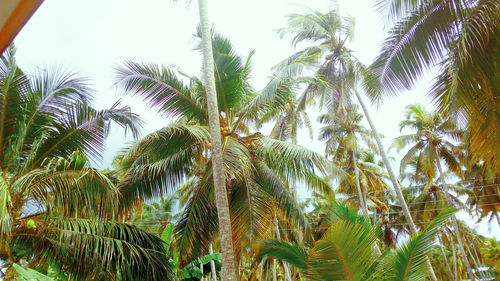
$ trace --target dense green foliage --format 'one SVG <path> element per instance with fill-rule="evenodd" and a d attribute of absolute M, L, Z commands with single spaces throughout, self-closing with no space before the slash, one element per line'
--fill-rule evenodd
<path fill-rule="evenodd" d="M 453 280 L 499 278 L 500 245 L 497 240 L 480 235 L 468 225 L 473 221 L 500 225 L 500 206 L 498 74 L 499 1 L 393 1 L 376 1 L 381 10 L 395 21 L 377 59 L 368 67 L 359 62 L 348 45 L 354 36 L 354 19 L 341 16 L 338 11 L 307 11 L 287 17 L 288 26 L 277 31 L 282 38 L 291 36 L 292 46 L 302 48 L 285 59 L 279 57 L 267 85 L 259 91 L 251 85 L 253 51 L 241 57 L 228 38 L 213 31 L 212 40 L 216 91 L 221 129 L 223 176 L 229 202 L 233 246 L 240 280 L 432 280 Z M 1 56 L 0 73 L 0 279 L 17 280 L 225 280 L 214 184 L 213 149 L 209 125 L 207 91 L 201 79 L 157 63 L 126 61 L 115 70 L 115 84 L 126 94 L 139 96 L 165 119 L 163 128 L 143 136 L 138 132 L 143 121 L 128 108 L 117 103 L 107 110 L 92 108 L 93 95 L 87 80 L 57 70 L 26 74 L 17 66 L 12 46 Z M 374 129 L 364 128 L 363 118 L 370 119 L 359 95 L 365 93 L 379 103 L 384 96 L 412 88 L 424 71 L 438 64 L 440 71 L 430 95 L 437 101 L 438 109 L 432 112 L 418 104 L 406 106 L 406 118 L 400 122 L 401 135 L 394 140 L 389 152 L 403 152 L 398 176 L 390 177 L 392 170 Z M 112 123 L 120 125 L 136 139 L 120 151 L 109 170 L 97 170 L 95 165 L 102 157 Z M 304 129 L 324 143 L 325 155 L 299 145 Z M 317 125 L 309 119 L 313 108 L 319 111 Z M 197 30 L 195 51 L 201 51 L 201 34 Z"/>

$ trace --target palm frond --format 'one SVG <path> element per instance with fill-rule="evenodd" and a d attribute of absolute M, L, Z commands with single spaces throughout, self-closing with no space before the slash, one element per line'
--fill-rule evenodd
<path fill-rule="evenodd" d="M 100 274 L 127 276 L 136 280 L 162 280 L 167 276 L 171 276 L 171 271 L 167 266 L 163 243 L 160 238 L 146 233 L 132 226 L 118 223 L 102 222 L 86 219 L 72 219 L 56 217 L 30 217 L 35 222 L 35 226 L 30 228 L 26 227 L 16 229 L 15 234 L 19 238 L 14 242 L 32 246 L 36 254 L 43 256 L 55 262 L 62 271 L 67 273 L 77 280 L 84 280 L 88 278 L 99 278 Z"/>
<path fill-rule="evenodd" d="M 289 264 L 301 270 L 306 270 L 307 266 L 307 252 L 297 244 L 290 242 L 275 240 L 265 240 L 261 242 L 259 254 L 260 257 L 269 256 L 275 258 L 279 260 L 285 261 Z"/>
<path fill-rule="evenodd" d="M 394 253 L 389 255 L 380 263 L 380 267 L 378 269 L 380 275 L 374 275 L 378 278 L 382 278 L 385 280 L 423 280 L 427 275 L 427 268 L 425 262 L 427 253 L 434 243 L 434 237 L 440 226 L 455 214 L 457 210 L 452 208 L 449 208 L 444 210 L 423 230 L 417 234 L 412 236 L 409 241 L 402 246 Z M 382 280 L 380 279 L 371 279 L 374 280 Z"/>
<path fill-rule="evenodd" d="M 390 31 L 390 34 L 383 44 L 382 51 L 368 71 L 371 72 L 371 77 L 367 80 L 368 84 L 375 85 L 379 84 L 380 88 L 369 91 L 374 99 L 380 99 L 382 94 L 395 94 L 404 89 L 409 89 L 414 86 L 415 81 L 422 76 L 425 70 L 427 70 L 435 64 L 440 62 L 446 53 L 446 46 L 450 45 L 456 35 L 453 24 L 458 15 L 454 11 L 454 6 L 459 4 L 460 1 L 430 1 L 419 6 L 407 17 L 398 22 Z"/>
<path fill-rule="evenodd" d="M 0 237 L 2 240 L 7 239 L 11 232 L 13 219 L 10 210 L 11 212 L 12 205 L 9 187 L 3 176 L 1 176 L 0 179 Z"/>
<path fill-rule="evenodd" d="M 126 61 L 123 66 L 117 68 L 116 84 L 122 86 L 125 91 L 141 95 L 150 105 L 158 108 L 159 112 L 168 117 L 185 117 L 188 119 L 194 119 L 200 122 L 207 120 L 207 115 L 206 110 L 193 94 L 189 88 L 178 78 L 172 70 L 155 64 L 141 63 L 137 63 L 130 61 Z"/>
<path fill-rule="evenodd" d="M 364 226 L 344 220 L 334 224 L 314 246 L 308 257 L 308 265 L 307 274 L 316 280 L 363 280 L 366 272 L 372 267 L 375 262 L 372 252 L 371 245 L 375 242 L 375 237 L 373 233 L 367 232 Z"/>
<path fill-rule="evenodd" d="M 264 137 L 260 137 L 258 140 L 258 152 L 265 159 L 267 164 L 273 169 L 285 175 L 290 176 L 299 180 L 302 178 L 301 173 L 303 170 L 313 171 L 317 170 L 325 175 L 332 174 L 340 177 L 345 176 L 345 172 L 323 156 L 303 147 L 282 141 Z"/>
<path fill-rule="evenodd" d="M 190 167 L 194 160 L 194 156 L 202 152 L 209 142 L 209 133 L 207 127 L 195 125 L 190 125 L 179 122 L 175 122 L 166 127 L 147 136 L 132 146 L 126 153 L 121 161 L 122 169 L 129 170 L 119 186 L 122 194 L 121 206 L 129 206 L 139 198 L 146 199 L 159 197 L 170 189 L 176 187 L 184 181 L 186 177 L 192 170 Z"/>
<path fill-rule="evenodd" d="M 91 214 L 98 217 L 111 216 L 115 210 L 117 201 L 118 191 L 112 182 L 104 175 L 97 170 L 93 168 L 88 167 L 86 157 L 75 151 L 70 159 L 60 158 L 47 159 L 44 164 L 45 168 L 34 169 L 19 178 L 11 184 L 11 188 L 17 190 L 23 194 L 29 194 L 29 199 L 34 200 L 42 205 L 49 211 L 55 209 L 66 215 L 72 215 L 78 212 L 81 214 Z"/>

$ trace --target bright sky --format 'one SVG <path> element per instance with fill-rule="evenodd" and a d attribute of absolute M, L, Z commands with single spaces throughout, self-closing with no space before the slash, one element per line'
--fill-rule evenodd
<path fill-rule="evenodd" d="M 114 68 L 126 59 L 178 66 L 186 73 L 199 76 L 201 65 L 201 56 L 193 50 L 193 38 L 198 22 L 197 0 L 187 6 L 183 0 L 175 4 L 168 0 L 46 0 L 22 30 L 15 40 L 18 63 L 28 72 L 37 68 L 50 69 L 61 67 L 91 79 L 96 91 L 96 108 L 107 108 L 122 97 L 122 104 L 129 104 L 133 111 L 141 115 L 147 123 L 143 135 L 168 124 L 168 120 L 158 116 L 138 98 L 124 97 L 121 91 L 113 85 Z M 230 38 L 239 54 L 246 56 L 251 49 L 255 49 L 253 79 L 254 88 L 261 89 L 266 83 L 272 66 L 293 52 L 288 39 L 279 40 L 274 30 L 285 26 L 287 13 L 304 11 L 304 6 L 323 11 L 335 6 L 335 1 L 321 0 L 297 1 L 279 0 L 208 0 L 210 17 L 217 30 Z M 341 14 L 354 16 L 356 20 L 355 38 L 350 47 L 364 64 L 369 64 L 377 54 L 384 35 L 384 23 L 373 7 L 373 0 L 339 0 L 338 4 Z M 424 97 L 431 79 L 425 78 L 413 91 L 386 101 L 383 106 L 371 109 L 371 114 L 381 134 L 385 136 L 386 149 L 390 144 L 390 140 L 399 135 L 398 123 L 404 118 L 404 105 L 420 102 L 430 108 L 430 102 Z M 124 146 L 126 141 L 121 132 L 115 130 L 108 140 L 102 168 L 109 166 L 117 150 Z M 322 153 L 324 148 L 320 141 L 309 141 L 308 133 L 304 132 L 299 138 L 299 143 Z M 481 225 L 481 234 L 495 233 L 500 238 L 500 230 L 494 222 L 495 227 L 490 232 L 485 224 Z"/>

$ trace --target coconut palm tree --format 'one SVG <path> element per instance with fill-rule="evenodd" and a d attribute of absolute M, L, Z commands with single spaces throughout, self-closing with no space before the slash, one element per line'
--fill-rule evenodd
<path fill-rule="evenodd" d="M 188 190 L 186 206 L 177 226 L 178 237 L 177 243 L 183 250 L 182 264 L 207 252 L 219 225 L 214 198 L 212 151 L 213 147 L 208 126 L 208 117 L 205 88 L 198 78 L 191 77 L 189 83 L 183 82 L 173 70 L 153 64 L 127 62 L 118 72 L 118 80 L 127 92 L 139 94 L 161 113 L 178 119 L 162 129 L 152 133 L 133 145 L 124 155 L 122 164 L 128 171 L 122 181 L 121 189 L 123 194 L 121 202 L 125 207 L 137 201 L 158 197 L 175 188 Z M 242 251 L 259 237 L 267 237 L 272 231 L 272 209 L 277 208 L 288 219 L 302 226 L 306 226 L 302 213 L 288 190 L 288 183 L 293 180 L 301 181 L 314 190 L 329 193 L 332 189 L 322 177 L 336 169 L 325 157 L 294 144 L 266 137 L 250 131 L 248 120 L 254 120 L 252 114 L 264 114 L 276 104 L 274 100 L 268 101 L 257 95 L 248 82 L 251 67 L 250 60 L 252 53 L 245 60 L 236 54 L 227 38 L 215 33 L 213 40 L 213 54 L 216 67 L 216 86 L 219 104 L 219 119 L 222 125 L 222 145 L 225 185 L 227 192 L 233 235 L 233 242 L 236 258 L 241 261 Z M 344 172 L 337 169 L 340 176 Z"/>
<path fill-rule="evenodd" d="M 271 256 L 286 261 L 293 266 L 299 269 L 311 280 L 423 280 L 427 274 L 426 269 L 426 255 L 433 243 L 435 235 L 439 228 L 455 211 L 451 209 L 444 210 L 429 226 L 417 234 L 412 235 L 409 241 L 394 251 L 388 252 L 379 261 L 374 257 L 371 248 L 378 235 L 378 230 L 370 224 L 368 218 L 359 215 L 354 211 L 337 205 L 334 210 L 337 220 L 319 240 L 315 241 L 310 249 L 304 249 L 296 244 L 277 240 L 268 240 L 263 242 L 260 255 Z"/>
<path fill-rule="evenodd" d="M 378 57 L 370 68 L 371 79 L 367 80 L 367 85 L 371 90 L 376 100 L 388 95 L 395 95 L 405 90 L 411 89 L 428 70 L 437 68 L 438 74 L 428 94 L 435 100 L 440 113 L 453 116 L 466 125 L 470 134 L 470 151 L 475 162 L 482 160 L 496 171 L 500 171 L 500 152 L 497 147 L 500 140 L 500 89 L 500 69 L 497 63 L 500 59 L 500 2 L 493 0 L 469 1 L 465 0 L 449 1 L 415 1 L 398 0 L 394 1 L 375 1 L 382 12 L 393 25 Z"/>
<path fill-rule="evenodd" d="M 293 34 L 292 43 L 295 47 L 299 43 L 309 42 L 313 45 L 297 52 L 280 65 L 285 69 L 284 73 L 294 74 L 302 69 L 295 64 L 296 58 L 300 61 L 298 65 L 302 65 L 303 58 L 311 58 L 322 59 L 321 63 L 316 69 L 317 77 L 327 83 L 312 83 L 306 90 L 303 101 L 308 95 L 319 94 L 322 101 L 326 101 L 326 105 L 332 109 L 336 107 L 337 114 L 344 114 L 345 107 L 352 103 L 352 95 L 355 95 L 369 124 L 396 194 L 397 199 L 402 208 L 402 212 L 408 223 L 412 233 L 416 233 L 417 229 L 412 218 L 395 174 L 392 169 L 379 135 L 361 96 L 357 90 L 356 86 L 365 75 L 365 67 L 352 55 L 352 51 L 345 45 L 353 38 L 354 24 L 354 19 L 350 17 L 342 19 L 336 10 L 332 10 L 326 13 L 312 11 L 306 14 L 293 14 L 289 16 L 288 23 L 289 27 L 279 30 L 280 35 Z M 432 268 L 428 271 L 434 281 L 436 280 Z"/>
<path fill-rule="evenodd" d="M 272 107 L 255 121 L 259 129 L 263 124 L 272 120 L 274 124 L 269 136 L 273 138 L 286 141 L 291 140 L 292 144 L 297 144 L 298 130 L 304 127 L 308 129 L 311 140 L 313 136 L 312 126 L 308 115 L 304 107 L 299 107 L 299 103 L 296 93 L 301 84 L 309 79 L 303 77 L 301 78 L 280 80 L 279 86 L 278 84 L 275 90 L 280 92 L 275 96 L 280 96 L 282 100 L 275 100 L 276 106 Z M 292 180 L 290 187 L 296 200 L 298 199 L 298 190 L 296 182 Z M 262 91 L 264 93 L 273 87 L 273 83 L 278 79 L 274 76 Z M 278 224 L 278 218 L 275 218 L 275 228 L 277 239 L 280 236 Z M 290 273 L 287 265 L 285 263 L 284 268 L 285 274 L 288 280 L 291 280 Z M 303 234 L 302 229 L 297 229 L 299 241 L 303 241 Z M 273 273 L 276 274 L 276 270 L 273 269 Z M 273 279 L 277 279 L 274 275 Z"/>
<path fill-rule="evenodd" d="M 492 169 L 490 166 L 483 162 L 478 162 L 474 164 L 465 164 L 468 168 L 464 173 L 464 179 L 462 185 L 469 189 L 467 201 L 467 205 L 477 213 L 479 217 L 478 222 L 487 217 L 489 217 L 490 222 L 495 218 L 500 227 L 500 179 Z"/>
<path fill-rule="evenodd" d="M 47 269 L 49 266 L 57 269 L 69 279 L 85 279 L 108 280 L 114 276 L 127 276 L 139 280 L 158 280 L 163 276 L 169 276 L 170 270 L 164 265 L 161 240 L 132 226 L 113 222 L 113 218 L 118 202 L 118 189 L 104 174 L 90 165 L 86 155 L 95 161 L 101 157 L 105 138 L 108 134 L 110 123 L 114 122 L 137 134 L 138 117 L 130 112 L 128 107 L 119 108 L 117 103 L 111 109 L 98 111 L 88 105 L 93 96 L 86 80 L 69 73 L 43 71 L 29 75 L 24 73 L 15 63 L 14 50 L 13 46 L 0 58 L 0 173 L 0 253 L 2 267 L 6 267 L 3 278 L 14 279 L 13 264 Z"/>
<path fill-rule="evenodd" d="M 202 42 L 203 65 L 202 69 L 204 85 L 206 89 L 206 98 L 209 122 L 212 150 L 213 179 L 214 183 L 217 211 L 219 222 L 220 238 L 221 240 L 223 261 L 226 278 L 230 281 L 237 281 L 237 276 L 235 258 L 232 240 L 231 221 L 229 211 L 229 204 L 225 187 L 224 167 L 221 138 L 221 126 L 219 120 L 219 113 L 214 70 L 214 62 L 212 48 L 212 39 L 210 25 L 206 0 L 198 0 L 200 20 L 200 27 Z"/>
<path fill-rule="evenodd" d="M 306 96 L 318 93 L 331 109 L 336 108 L 336 113 L 343 113 L 345 107 L 351 103 L 351 96 L 355 95 L 369 124 L 393 186 L 396 192 L 397 198 L 402 207 L 403 212 L 413 233 L 417 232 L 416 228 L 405 201 L 398 182 L 390 164 L 379 135 L 369 114 L 368 110 L 356 88 L 364 71 L 363 65 L 352 55 L 352 51 L 345 45 L 353 38 L 354 21 L 351 17 L 343 20 L 335 9 L 326 13 L 312 11 L 306 14 L 294 14 L 289 16 L 288 23 L 289 27 L 279 30 L 280 35 L 293 34 L 292 43 L 295 47 L 298 43 L 311 42 L 311 46 L 297 52 L 281 64 L 285 69 L 291 68 L 301 70 L 296 66 L 295 59 L 312 58 L 322 59 L 321 64 L 316 68 L 316 72 L 321 79 L 326 81 L 326 85 L 315 83 L 310 85 L 306 91 Z"/>
<path fill-rule="evenodd" d="M 435 112 L 428 113 L 423 105 L 410 105 L 406 107 L 406 119 L 400 123 L 400 130 L 408 128 L 417 132 L 400 136 L 395 139 L 391 147 L 400 150 L 410 144 L 414 144 L 403 157 L 401 161 L 401 169 L 404 169 L 414 156 L 418 155 L 415 174 L 417 183 L 420 182 L 419 176 L 424 174 L 428 183 L 434 182 L 439 177 L 444 176 L 439 173 L 439 158 L 446 162 L 447 168 L 461 178 L 462 174 L 460 161 L 457 155 L 459 151 L 459 147 L 447 140 L 450 139 L 457 141 L 461 141 L 463 133 L 455 124 L 451 118 L 443 118 L 439 113 Z"/>
<path fill-rule="evenodd" d="M 445 175 L 442 169 L 441 160 L 445 162 L 449 170 L 461 177 L 462 173 L 460 162 L 456 154 L 457 147 L 450 142 L 445 138 L 461 139 L 462 133 L 450 118 L 443 118 L 437 112 L 427 113 L 424 107 L 420 105 L 409 105 L 407 109 L 406 119 L 400 123 L 400 129 L 408 127 L 417 131 L 414 134 L 404 135 L 395 139 L 394 144 L 396 147 L 403 148 L 410 144 L 414 144 L 400 162 L 403 168 L 414 156 L 418 154 L 416 173 L 417 177 L 420 172 L 425 174 L 428 181 L 427 185 L 432 186 L 434 179 L 438 179 L 444 194 L 444 199 L 450 206 L 452 203 L 452 197 L 448 190 L 448 186 L 444 180 Z M 458 225 L 455 217 L 453 215 L 452 222 L 462 256 L 467 257 L 464 246 L 461 240 Z M 470 279 L 474 280 L 474 275 L 471 267 L 467 259 L 464 259 Z"/>
<path fill-rule="evenodd" d="M 178 219 L 179 214 L 175 212 L 176 205 L 177 201 L 177 197 L 174 195 L 170 195 L 160 199 L 159 201 L 148 204 L 142 204 L 136 207 L 134 211 L 130 220 L 130 223 L 148 232 L 160 235 L 165 225 L 169 224 L 173 222 Z"/>
<path fill-rule="evenodd" d="M 362 138 L 369 142 L 370 132 L 363 128 L 359 123 L 362 119 L 362 115 L 356 113 L 355 108 L 347 110 L 350 111 L 341 117 L 330 114 L 324 114 L 319 117 L 319 122 L 326 124 L 321 130 L 319 138 L 326 141 L 326 155 L 333 155 L 335 161 L 344 162 L 348 170 L 353 171 L 354 179 L 341 181 L 338 192 L 350 194 L 358 193 L 359 206 L 365 216 L 368 216 L 368 209 L 366 203 L 366 196 L 367 190 L 363 190 L 361 184 L 359 174 L 359 163 L 357 159 L 358 155 L 358 144 L 357 139 Z M 350 188 L 353 181 L 355 188 Z"/>

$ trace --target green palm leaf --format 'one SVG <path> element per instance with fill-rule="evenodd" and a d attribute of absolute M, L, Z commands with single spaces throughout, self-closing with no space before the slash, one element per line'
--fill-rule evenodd
<path fill-rule="evenodd" d="M 146 233 L 132 226 L 124 224 L 103 222 L 87 219 L 73 219 L 53 217 L 48 220 L 42 216 L 30 218 L 35 221 L 35 226 L 30 228 L 20 228 L 15 231 L 17 236 L 15 243 L 20 243 L 32 246 L 37 254 L 44 255 L 53 261 L 78 280 L 98 275 L 103 272 L 125 276 L 130 276 L 136 280 L 162 280 L 171 273 L 167 266 L 163 243 L 160 238 Z"/>
<path fill-rule="evenodd" d="M 207 120 L 206 111 L 197 99 L 196 95 L 178 78 L 172 70 L 155 64 L 139 63 L 135 63 L 131 61 L 126 61 L 124 66 L 117 68 L 117 84 L 122 86 L 125 91 L 141 95 L 150 105 L 158 108 L 159 112 L 169 117 L 185 117 L 189 119 L 194 119 L 200 122 Z"/>
<path fill-rule="evenodd" d="M 380 266 L 382 270 L 378 272 L 372 280 L 382 280 L 376 278 L 382 278 L 385 280 L 423 280 L 427 276 L 426 257 L 429 250 L 434 243 L 434 238 L 440 226 L 455 214 L 457 210 L 452 208 L 448 208 L 439 213 L 427 227 L 416 235 L 413 235 L 407 243 L 397 249 L 397 251 L 391 254 L 381 262 Z"/>
<path fill-rule="evenodd" d="M 276 258 L 276 259 L 285 261 L 291 265 L 301 270 L 307 270 L 307 252 L 298 245 L 294 243 L 290 242 L 274 240 L 264 240 L 260 246 L 261 249 L 258 256 L 270 256 Z"/>

